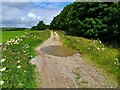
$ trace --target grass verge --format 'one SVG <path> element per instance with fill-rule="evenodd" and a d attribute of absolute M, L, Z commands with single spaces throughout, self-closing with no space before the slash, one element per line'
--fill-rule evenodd
<path fill-rule="evenodd" d="M 120 48 L 114 48 L 111 46 L 106 46 L 99 40 L 93 40 L 87 39 L 80 37 L 67 36 L 62 34 L 61 32 L 58 32 L 64 45 L 66 45 L 71 48 L 79 52 L 84 58 L 87 62 L 89 62 L 96 67 L 101 68 L 102 68 L 103 72 L 108 74 L 106 75 L 109 76 L 116 80 L 118 80 L 118 84 L 120 85 L 120 67 L 119 69 L 120 65 L 120 55 L 119 57 L 120 52 Z"/>
<path fill-rule="evenodd" d="M 25 31 L 0 31 L 0 35 L 2 35 L 2 40 L 1 38 L 0 43 L 3 43 L 11 39 L 11 38 L 15 38 L 16 36 L 20 37 L 20 36 L 25 34 Z"/>
<path fill-rule="evenodd" d="M 49 37 L 50 35 L 49 31 L 31 31 L 29 32 L 28 32 L 23 36 L 19 38 L 18 37 L 10 40 L 4 43 L 3 44 L 2 51 L 2 55 L 1 64 L 2 64 L 0 68 L 0 74 L 2 74 L 2 77 L 0 79 L 0 83 L 2 86 L 2 88 L 35 88 L 37 84 L 36 81 L 36 75 L 35 66 L 30 64 L 30 59 L 32 59 L 35 55 L 34 47 L 35 48 L 37 46 Z"/>

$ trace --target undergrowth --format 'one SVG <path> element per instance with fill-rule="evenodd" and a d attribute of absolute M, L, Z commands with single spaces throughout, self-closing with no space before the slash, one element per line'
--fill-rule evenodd
<path fill-rule="evenodd" d="M 8 41 L 4 43 L 3 42 L 2 51 L 2 57 L 1 61 L 0 74 L 3 76 L 0 79 L 0 83 L 2 86 L 2 88 L 35 88 L 37 84 L 36 81 L 36 77 L 35 66 L 31 64 L 30 65 L 30 61 L 36 54 L 34 50 L 34 48 L 40 44 L 50 36 L 50 32 L 48 31 L 29 31 L 31 32 L 26 32 L 26 34 L 19 38 L 17 37 Z"/>

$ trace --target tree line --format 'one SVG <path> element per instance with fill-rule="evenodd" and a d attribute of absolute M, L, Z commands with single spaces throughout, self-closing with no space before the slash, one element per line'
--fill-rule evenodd
<path fill-rule="evenodd" d="M 67 34 L 72 35 L 79 36 L 83 37 L 96 39 L 98 38 L 103 41 L 115 41 L 120 42 L 120 2 L 75 2 L 73 3 L 68 5 L 62 10 L 60 14 L 55 17 L 51 23 L 49 28 L 51 29 L 55 29 L 65 31 Z"/>
<path fill-rule="evenodd" d="M 29 29 L 27 28 L 23 28 L 11 27 L 4 27 L 0 28 L 2 31 L 24 31 Z"/>

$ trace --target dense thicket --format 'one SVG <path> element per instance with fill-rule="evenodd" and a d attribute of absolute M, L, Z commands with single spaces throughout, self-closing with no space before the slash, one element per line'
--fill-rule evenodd
<path fill-rule="evenodd" d="M 39 21 L 39 23 L 37 25 L 32 27 L 31 29 L 34 30 L 44 30 L 48 28 L 48 25 L 44 24 L 44 22 L 43 21 Z"/>
<path fill-rule="evenodd" d="M 119 41 L 120 37 L 120 2 L 86 2 L 73 2 L 75 3 L 66 6 L 60 14 L 55 17 L 54 18 L 50 25 L 50 29 L 59 29 L 65 31 L 67 34 L 80 36 L 90 38 L 100 38 L 98 39 L 106 41 L 110 41 L 114 40 Z"/>

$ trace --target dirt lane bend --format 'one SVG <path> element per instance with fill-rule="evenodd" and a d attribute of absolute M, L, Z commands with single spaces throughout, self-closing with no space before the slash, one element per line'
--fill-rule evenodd
<path fill-rule="evenodd" d="M 71 56 L 67 57 L 61 57 L 50 55 L 45 54 L 40 51 L 40 48 L 47 46 L 54 45 L 62 45 L 62 43 L 60 41 L 58 34 L 55 32 L 51 31 L 51 35 L 50 38 L 43 42 L 43 44 L 42 44 L 36 48 L 37 53 L 38 51 L 38 56 L 37 56 L 31 60 L 31 63 L 36 65 L 37 67 L 37 69 L 40 75 L 39 75 L 41 79 L 41 85 L 37 86 L 39 87 L 46 88 L 75 88 L 82 87 L 80 88 L 86 87 L 91 88 L 98 87 L 108 87 L 109 85 L 107 83 L 106 79 L 102 76 L 100 74 L 96 69 L 84 61 L 80 54 L 78 53 L 75 54 Z"/>

